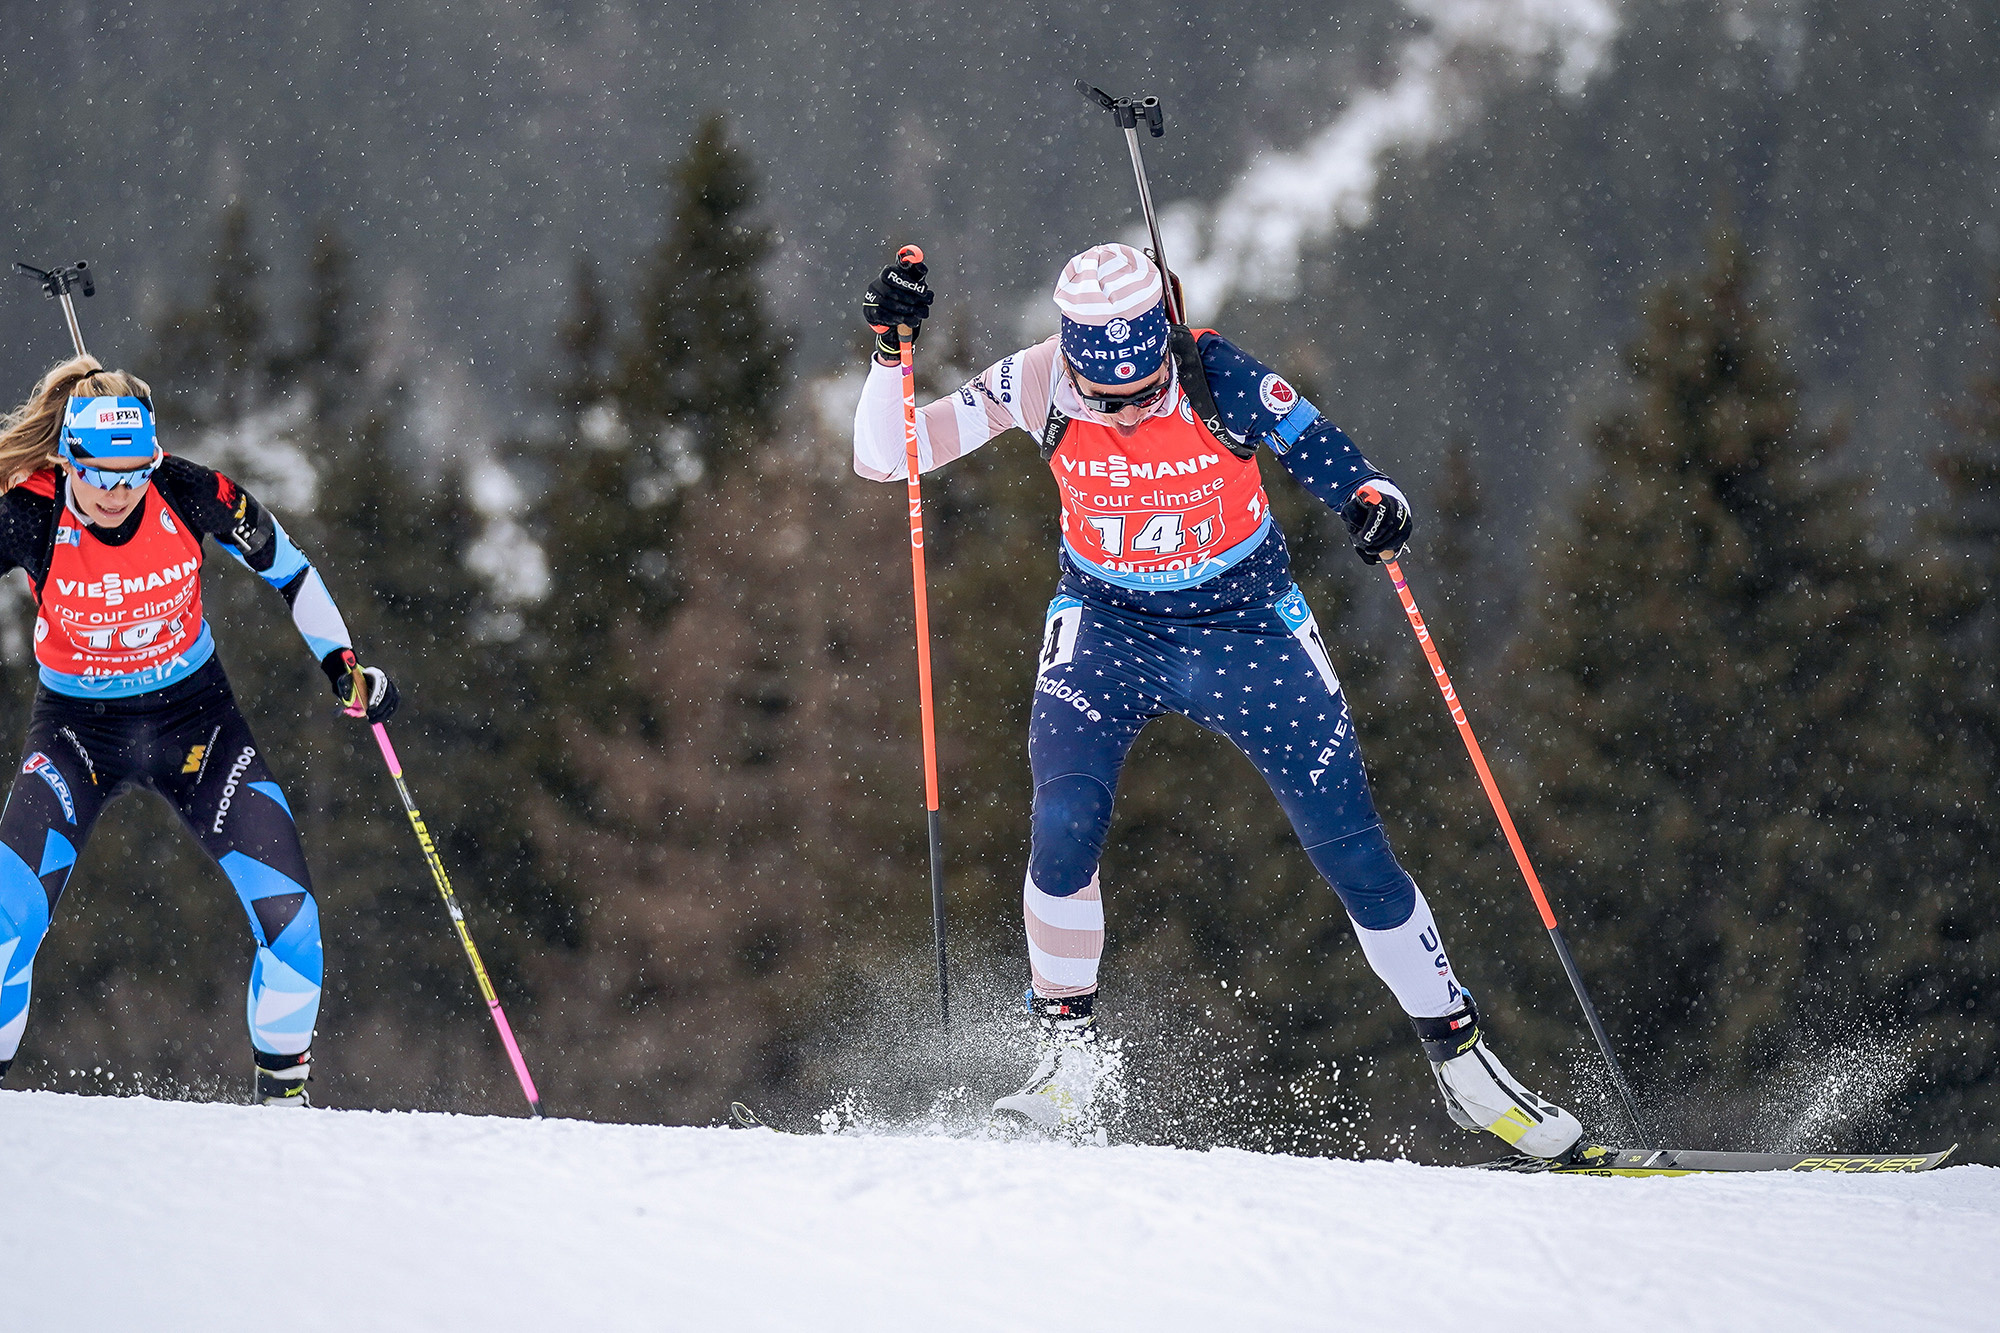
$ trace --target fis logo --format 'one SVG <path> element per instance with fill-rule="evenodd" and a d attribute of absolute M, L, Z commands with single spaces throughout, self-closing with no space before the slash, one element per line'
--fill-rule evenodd
<path fill-rule="evenodd" d="M 57 545 L 64 545 L 81 546 L 81 529 L 65 525 L 58 528 L 55 539 Z"/>
<path fill-rule="evenodd" d="M 73 827 L 76 823 L 76 809 L 73 797 L 62 775 L 53 763 L 44 753 L 37 751 L 27 756 L 20 771 L 24 774 L 33 773 L 38 775 L 49 785 L 62 807 L 66 819 Z"/>
<path fill-rule="evenodd" d="M 201 770 L 207 749 L 207 744 L 198 744 L 191 747 L 181 771 L 184 774 L 198 774 Z"/>

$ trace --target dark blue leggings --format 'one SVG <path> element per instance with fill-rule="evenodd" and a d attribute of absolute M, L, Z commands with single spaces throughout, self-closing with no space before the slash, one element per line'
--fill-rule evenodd
<path fill-rule="evenodd" d="M 1042 894 L 1072 896 L 1092 881 L 1107 836 L 1118 775 L 1140 729 L 1154 717 L 1173 712 L 1228 737 L 1249 757 L 1275 793 L 1309 855 L 1358 925 L 1371 930 L 1393 929 L 1411 918 L 1416 886 L 1395 860 L 1372 802 L 1349 712 L 1309 608 L 1295 586 L 1274 605 L 1189 619 L 1146 617 L 1065 596 L 1052 602 L 1044 631 L 1030 735 L 1030 754 L 1035 785 L 1030 877 Z"/>
<path fill-rule="evenodd" d="M 254 1049 L 273 1055 L 299 1055 L 310 1046 L 320 998 L 324 967 L 319 915 L 290 808 L 236 704 L 220 665 L 212 660 L 193 675 L 161 690 L 129 698 L 91 702 L 40 691 L 29 726 L 24 755 L 0 817 L 0 1063 L 13 1058 L 27 1024 L 33 961 L 73 868 L 103 807 L 124 788 L 151 788 L 173 805 L 201 846 L 218 862 L 242 902 L 256 946 L 247 994 L 247 1018 Z"/>

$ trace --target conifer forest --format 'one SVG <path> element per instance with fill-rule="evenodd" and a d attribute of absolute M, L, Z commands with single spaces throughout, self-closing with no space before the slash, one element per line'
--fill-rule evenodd
<path fill-rule="evenodd" d="M 923 479 L 955 1027 L 938 1030 L 904 487 L 855 476 L 848 429 L 869 343 L 860 291 L 906 241 L 925 247 L 939 304 L 916 355 L 923 400 L 1055 330 L 1048 285 L 1071 253 L 1139 226 L 1125 143 L 1071 84 L 1161 96 L 1168 122 L 1148 161 L 1199 319 L 1281 370 L 1411 496 L 1418 528 L 1404 567 L 1633 1083 L 1694 1148 L 1776 1136 L 1830 1087 L 1860 1111 L 1839 1133 L 1855 1151 L 1935 1139 L 1989 1162 L 2000 1147 L 2000 12 L 1990 3 L 1886 6 L 1847 0 L 1605 0 L 1602 26 L 1531 49 L 1470 37 L 1453 4 L 1210 5 L 1079 15 L 1062 6 L 903 5 L 902 36 L 865 8 L 595 0 L 252 6 L 233 0 L 11 3 L 0 157 L 10 261 L 91 263 L 99 290 L 77 310 L 97 355 L 152 382 L 165 448 L 228 471 L 272 508 L 323 573 L 362 654 L 398 680 L 397 748 L 552 1114 L 608 1121 L 713 1125 L 739 1097 L 799 1122 L 837 1105 L 894 1115 L 1019 1074 L 990 1048 L 1020 1020 L 1034 654 L 1057 575 L 1056 496 L 1034 439 L 1019 430 Z M 1464 1161 L 1491 1154 L 1449 1124 L 1405 1019 L 1255 769 L 1222 737 L 1173 717 L 1149 725 L 1123 777 L 1102 875 L 1109 926 L 1099 1013 L 1133 1061 L 1127 1136 L 1149 1142 Z M 329 1106 L 513 1112 L 515 1085 L 372 740 L 342 723 L 279 598 L 228 560 L 203 581 L 221 658 L 303 832 L 327 943 L 313 1098 Z M 1344 524 L 1266 457 L 1264 479 L 1348 698 L 1390 841 L 1452 934 L 1455 962 L 1512 1065 L 1601 1125 L 1619 1116 L 1588 1031 L 1388 580 L 1355 558 Z M 8 1086 L 205 1100 L 240 1097 L 246 932 L 231 888 L 158 799 L 129 794 L 99 824 L 36 963 L 35 1014 Z M 1420 42 L 1453 43 L 1432 123 L 1371 148 L 1360 192 L 1231 268 L 1224 247 L 1256 163 L 1283 160 L 1312 194 L 1315 135 L 1403 78 Z M 59 313 L 21 278 L 0 321 L 8 406 L 69 351 Z M 31 596 L 12 574 L 0 600 L 0 730 L 22 736 L 35 691 Z"/>

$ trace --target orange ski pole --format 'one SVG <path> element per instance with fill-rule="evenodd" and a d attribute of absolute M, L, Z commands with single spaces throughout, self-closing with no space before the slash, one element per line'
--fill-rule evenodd
<path fill-rule="evenodd" d="M 1452 685 L 1430 633 L 1399 566 L 1396 552 L 1383 552 L 1382 564 L 1396 591 L 1479 778 L 1603 1056 L 1614 1085 L 1639 1136 L 1639 1147 L 1646 1147 L 1647 1131 L 1636 1109 L 1636 1102 L 1612 1050 L 1610 1040 L 1565 940 L 1563 933 L 1467 718 L 1463 704 Z M 1365 483 L 1357 493 L 1379 502 L 1380 494 Z"/>
<path fill-rule="evenodd" d="M 937 767 L 920 473 L 913 359 L 913 331 L 908 325 L 898 325 L 908 482 L 908 499 L 922 736 L 934 930 L 943 1026 L 949 1029 L 949 995 L 940 806 Z M 921 248 L 908 244 L 898 252 L 898 263 L 917 264 L 924 261 Z"/>

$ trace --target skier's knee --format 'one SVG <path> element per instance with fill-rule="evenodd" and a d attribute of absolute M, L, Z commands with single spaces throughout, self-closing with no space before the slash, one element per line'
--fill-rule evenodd
<path fill-rule="evenodd" d="M 1053 779 L 1036 789 L 1033 810 L 1033 834 L 1030 871 L 1034 884 L 1044 893 L 1059 897 L 1074 894 L 1090 882 L 1109 829 L 1113 795 L 1102 782 L 1083 774 L 1072 774 Z"/>
<path fill-rule="evenodd" d="M 1355 922 L 1367 930 L 1385 930 L 1399 927 L 1409 920 L 1417 900 L 1414 882 L 1397 862 L 1381 826 L 1307 848 L 1309 856 L 1332 887 Z"/>

